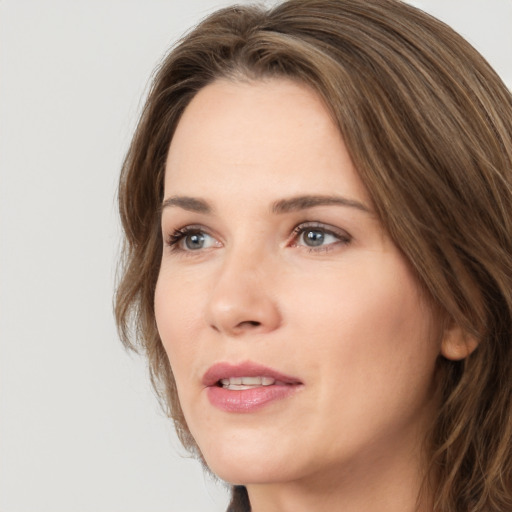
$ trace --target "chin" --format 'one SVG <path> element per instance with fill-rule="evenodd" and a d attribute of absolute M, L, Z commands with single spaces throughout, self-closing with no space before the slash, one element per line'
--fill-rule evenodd
<path fill-rule="evenodd" d="M 276 452 L 275 448 L 264 447 L 255 445 L 251 446 L 236 446 L 233 441 L 225 444 L 217 441 L 214 447 L 203 451 L 203 456 L 209 469 L 221 479 L 234 485 L 260 484 L 280 481 L 287 478 L 290 471 L 290 460 L 294 455 L 285 456 Z"/>

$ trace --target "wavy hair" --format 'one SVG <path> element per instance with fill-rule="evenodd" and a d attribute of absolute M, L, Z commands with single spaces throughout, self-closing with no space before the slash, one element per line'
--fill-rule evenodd
<path fill-rule="evenodd" d="M 438 358 L 442 402 L 427 444 L 431 477 L 426 484 L 435 497 L 435 512 L 504 512 L 512 507 L 512 95 L 481 55 L 449 27 L 417 9 L 395 0 L 290 0 L 269 9 L 253 6 L 235 6 L 215 12 L 179 41 L 160 65 L 124 163 L 119 184 L 119 207 L 125 239 L 114 309 L 120 335 L 126 346 L 144 353 L 148 360 L 152 382 L 185 447 L 201 457 L 187 426 L 178 400 L 173 374 L 156 328 L 153 302 L 161 255 L 160 208 L 163 197 L 164 166 L 171 139 L 183 111 L 198 91 L 216 79 L 247 80 L 284 77 L 309 85 L 322 98 L 338 126 L 354 164 L 368 190 L 384 228 L 404 254 L 436 308 L 478 342 L 478 348 L 462 362 Z M 251 510 L 244 487 L 235 487 L 230 511 Z"/>

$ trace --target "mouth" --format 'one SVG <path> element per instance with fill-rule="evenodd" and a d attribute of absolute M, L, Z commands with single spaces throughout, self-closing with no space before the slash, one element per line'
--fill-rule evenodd
<path fill-rule="evenodd" d="M 235 365 L 228 363 L 218 363 L 209 368 L 203 377 L 202 382 L 205 387 L 217 386 L 225 389 L 236 390 L 252 389 L 256 387 L 279 386 L 286 386 L 303 384 L 300 380 L 294 377 L 283 374 L 271 368 L 266 367 L 256 363 L 249 362 L 245 362 L 240 364 Z"/>
<path fill-rule="evenodd" d="M 242 377 L 237 377 L 223 378 L 216 384 L 225 389 L 237 391 L 242 390 L 252 389 L 256 387 L 276 385 L 284 385 L 284 383 L 277 381 L 273 377 L 259 376 L 251 377 L 246 376 Z"/>
<path fill-rule="evenodd" d="M 214 407 L 230 413 L 242 413 L 255 412 L 270 403 L 291 396 L 294 392 L 303 387 L 303 383 L 295 377 L 283 374 L 273 369 L 249 362 L 236 365 L 225 363 L 220 363 L 213 366 L 205 373 L 202 382 L 206 389 L 209 401 Z"/>

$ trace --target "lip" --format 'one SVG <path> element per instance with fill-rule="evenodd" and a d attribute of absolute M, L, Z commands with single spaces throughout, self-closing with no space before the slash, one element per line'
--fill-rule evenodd
<path fill-rule="evenodd" d="M 202 382 L 205 387 L 209 401 L 213 406 L 226 412 L 237 413 L 247 413 L 254 412 L 273 402 L 287 398 L 304 386 L 300 380 L 292 376 L 284 374 L 273 369 L 253 362 L 246 362 L 235 365 L 224 362 L 215 364 L 207 370 L 203 377 Z M 258 377 L 272 377 L 276 381 L 274 385 L 256 387 L 245 390 L 229 390 L 219 386 L 219 381 L 224 378 L 235 377 Z"/>
<path fill-rule="evenodd" d="M 218 363 L 209 368 L 203 377 L 202 382 L 205 387 L 216 386 L 219 381 L 224 378 L 235 377 L 255 377 L 259 376 L 266 377 L 270 377 L 284 384 L 290 385 L 297 384 L 301 384 L 300 380 L 294 377 L 283 374 L 273 369 L 253 362 L 248 361 L 243 363 L 234 365 L 226 362 Z"/>

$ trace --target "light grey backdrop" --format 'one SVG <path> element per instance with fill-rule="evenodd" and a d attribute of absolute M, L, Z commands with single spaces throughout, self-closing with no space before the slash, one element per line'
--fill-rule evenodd
<path fill-rule="evenodd" d="M 150 389 L 144 363 L 124 352 L 117 339 L 111 311 L 111 302 L 119 231 L 114 198 L 118 171 L 145 94 L 150 73 L 171 43 L 191 25 L 215 8 L 232 2 L 207 0 L 0 0 L 0 512 L 178 512 L 223 511 L 227 500 L 224 490 L 203 476 L 198 464 L 184 457 L 168 421 L 160 413 Z M 444 19 L 467 37 L 512 85 L 512 0 L 422 0 L 410 2 Z"/>

